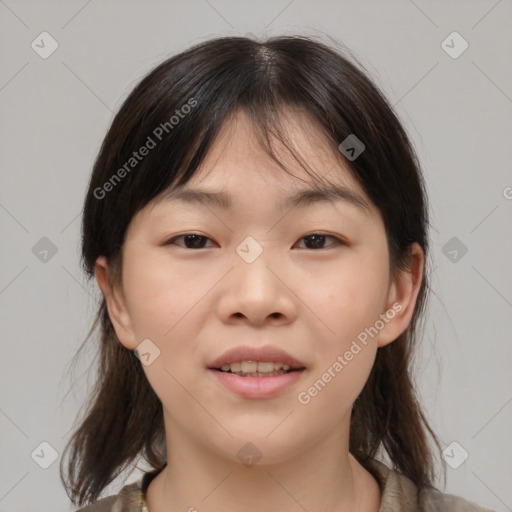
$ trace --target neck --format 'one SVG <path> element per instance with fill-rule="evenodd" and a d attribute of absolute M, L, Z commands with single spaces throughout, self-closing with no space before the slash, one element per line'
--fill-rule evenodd
<path fill-rule="evenodd" d="M 258 512 L 264 509 L 299 510 L 339 512 L 377 512 L 380 500 L 378 486 L 375 480 L 348 452 L 348 444 L 339 441 L 343 438 L 339 431 L 333 432 L 308 447 L 301 446 L 293 451 L 293 456 L 262 457 L 255 463 L 246 465 L 236 456 L 231 458 L 221 455 L 208 446 L 181 432 L 173 424 L 172 433 L 167 431 L 168 463 L 164 470 L 150 483 L 147 493 L 147 504 L 150 512 L 199 509 L 204 512 L 239 512 L 241 503 L 245 512 Z M 276 453 L 267 440 L 263 453 Z M 231 453 L 237 453 L 245 443 L 239 442 Z M 246 447 L 241 454 L 249 453 L 251 449 Z"/>

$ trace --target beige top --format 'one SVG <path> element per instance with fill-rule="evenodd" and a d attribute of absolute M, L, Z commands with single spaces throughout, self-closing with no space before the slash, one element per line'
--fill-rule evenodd
<path fill-rule="evenodd" d="M 442 493 L 438 490 L 433 488 L 423 490 L 419 493 L 414 483 L 406 477 L 377 460 L 371 460 L 367 468 L 374 475 L 379 484 L 381 491 L 381 502 L 378 512 L 494 512 L 489 509 L 481 507 L 460 497 Z M 77 511 L 78 512 L 150 512 L 147 508 L 145 501 L 146 491 L 151 481 L 158 473 L 145 473 L 138 481 L 124 486 L 118 494 L 104 498 Z"/>

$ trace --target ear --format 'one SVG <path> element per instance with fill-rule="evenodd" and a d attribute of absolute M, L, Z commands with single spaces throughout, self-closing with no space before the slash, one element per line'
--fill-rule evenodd
<path fill-rule="evenodd" d="M 109 316 L 119 340 L 127 349 L 134 350 L 138 344 L 134 332 L 130 316 L 126 306 L 126 302 L 122 291 L 113 286 L 109 277 L 109 269 L 107 261 L 104 256 L 100 256 L 96 261 L 95 268 L 95 275 L 97 282 L 105 297 Z"/>
<path fill-rule="evenodd" d="M 385 346 L 392 342 L 405 331 L 412 317 L 423 278 L 424 266 L 424 252 L 416 241 L 411 247 L 410 261 L 406 270 L 401 270 L 393 281 L 391 282 L 387 299 L 387 305 L 386 309 L 381 316 L 384 320 L 385 326 L 379 333 L 377 346 L 381 347 Z"/>

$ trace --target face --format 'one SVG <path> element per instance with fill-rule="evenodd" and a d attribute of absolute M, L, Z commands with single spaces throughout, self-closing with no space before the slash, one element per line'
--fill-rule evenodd
<path fill-rule="evenodd" d="M 107 297 L 109 313 L 121 343 L 133 351 L 140 345 L 144 372 L 163 405 L 168 445 L 194 444 L 238 463 L 240 449 L 250 441 L 264 457 L 260 463 L 282 461 L 331 436 L 347 446 L 351 406 L 367 381 L 378 347 L 391 343 L 406 327 L 411 316 L 420 282 L 423 262 L 420 248 L 415 247 L 411 273 L 403 273 L 392 281 L 385 230 L 382 216 L 325 139 L 319 126 L 295 113 L 286 124 L 288 135 L 299 153 L 325 184 L 336 185 L 345 192 L 333 200 L 305 200 L 295 205 L 288 199 L 299 192 L 313 189 L 313 180 L 284 149 L 275 151 L 294 176 L 286 173 L 256 145 L 248 118 L 240 113 L 226 126 L 197 173 L 184 188 L 227 194 L 232 206 L 223 208 L 218 200 L 200 203 L 192 199 L 160 196 L 132 218 L 123 247 L 122 288 L 111 289 L 107 283 L 105 258 L 97 259 L 97 281 Z M 212 362 L 228 350 L 242 346 L 279 348 L 300 362 L 305 369 L 286 375 L 286 384 L 265 393 L 257 383 L 244 392 L 230 388 L 219 371 L 209 369 Z M 258 378 L 231 375 L 230 381 Z"/>

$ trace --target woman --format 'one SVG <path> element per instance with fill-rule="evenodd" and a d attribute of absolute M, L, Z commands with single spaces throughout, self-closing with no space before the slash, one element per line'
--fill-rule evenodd
<path fill-rule="evenodd" d="M 195 46 L 155 67 L 133 90 L 114 119 L 96 161 L 83 209 L 83 265 L 89 277 L 94 275 L 104 297 L 97 314 L 101 342 L 98 381 L 80 425 L 67 447 L 67 478 L 61 464 L 61 476 L 75 505 L 91 504 L 82 511 L 244 510 L 425 511 L 485 510 L 458 497 L 443 494 L 434 487 L 434 458 L 428 435 L 440 447 L 416 399 L 409 364 L 427 294 L 428 208 L 419 164 L 404 129 L 378 89 L 343 53 L 308 37 L 275 37 L 261 43 L 244 37 L 217 38 Z M 125 486 L 118 495 L 97 500 L 103 489 L 140 456 L 151 466 L 139 481 Z"/>

